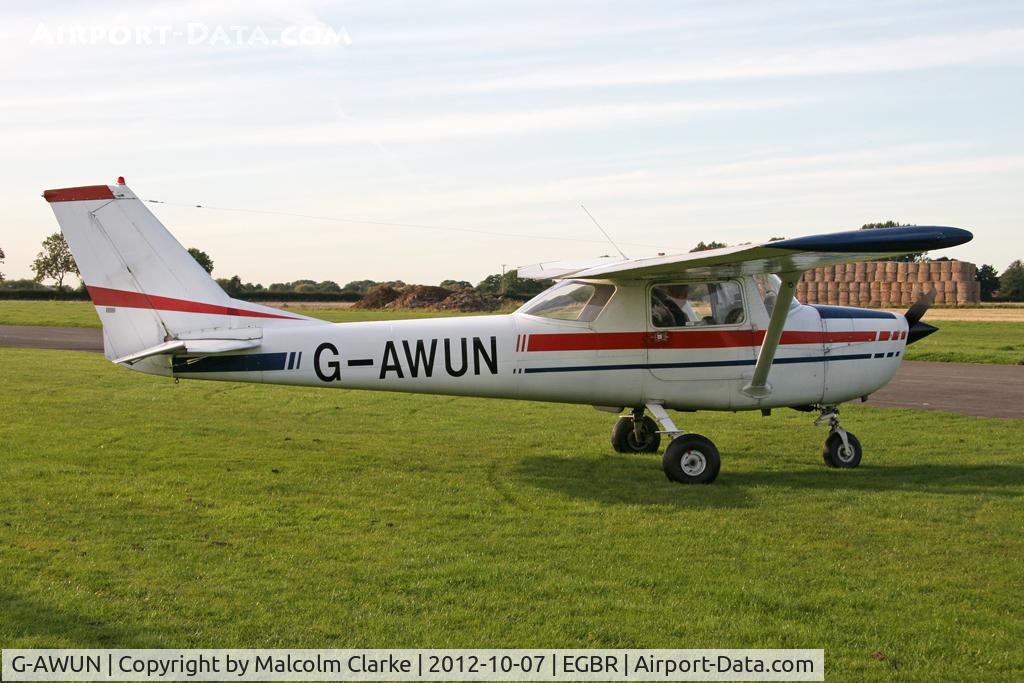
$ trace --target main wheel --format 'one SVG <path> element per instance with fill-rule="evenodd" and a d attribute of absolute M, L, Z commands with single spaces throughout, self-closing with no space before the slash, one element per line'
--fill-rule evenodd
<path fill-rule="evenodd" d="M 715 480 L 720 470 L 720 455 L 714 444 L 706 437 L 696 434 L 684 434 L 674 439 L 667 448 L 663 457 L 663 469 L 668 479 L 675 482 L 687 484 L 709 484 Z"/>
<path fill-rule="evenodd" d="M 613 428 L 611 441 L 615 451 L 621 453 L 649 453 L 656 452 L 660 446 L 661 436 L 658 432 L 657 423 L 650 417 L 645 415 L 640 422 L 639 436 L 632 416 L 621 416 Z"/>
<path fill-rule="evenodd" d="M 862 448 L 858 439 L 851 432 L 846 432 L 849 448 L 845 446 L 839 433 L 833 431 L 825 442 L 823 449 L 823 459 L 828 466 L 838 468 L 854 468 L 860 464 L 862 456 Z"/>

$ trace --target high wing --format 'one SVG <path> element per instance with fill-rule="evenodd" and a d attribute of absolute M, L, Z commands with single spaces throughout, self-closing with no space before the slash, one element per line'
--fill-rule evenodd
<path fill-rule="evenodd" d="M 755 245 L 747 245 L 685 254 L 636 259 L 616 259 L 607 257 L 586 262 L 540 264 L 519 269 L 518 276 L 532 278 L 553 278 L 649 280 L 677 276 L 701 278 L 731 278 L 745 275 L 777 274 L 782 283 L 757 359 L 752 379 L 742 390 L 751 397 L 762 398 L 771 394 L 772 388 L 767 380 L 786 322 L 796 285 L 805 270 L 838 263 L 853 262 L 956 246 L 970 241 L 974 236 L 968 231 L 952 227 L 924 226 L 908 226 L 851 231 L 781 240 Z"/>
<path fill-rule="evenodd" d="M 736 277 L 740 275 L 798 273 L 818 267 L 839 263 L 873 260 L 884 257 L 956 246 L 971 240 L 973 234 L 960 228 L 931 226 L 908 226 L 841 232 L 788 239 L 754 245 L 743 245 L 699 252 L 634 259 L 605 257 L 585 261 L 544 263 L 522 267 L 518 271 L 519 277 L 529 278 L 632 279 L 654 279 L 678 275 L 690 277 Z"/>

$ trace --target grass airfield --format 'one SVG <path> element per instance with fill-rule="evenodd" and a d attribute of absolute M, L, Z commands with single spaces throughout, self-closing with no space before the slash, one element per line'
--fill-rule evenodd
<path fill-rule="evenodd" d="M 442 397 L 169 380 L 118 370 L 97 354 L 0 348 L 4 501 L 0 514 L 0 644 L 4 647 L 601 647 L 824 647 L 829 680 L 1014 680 L 1024 673 L 1024 618 L 1019 607 L 1024 568 L 1024 422 L 853 406 L 844 410 L 844 423 L 865 445 L 864 465 L 850 472 L 827 469 L 819 456 L 825 432 L 803 413 L 684 414 L 680 423 L 715 440 L 723 454 L 723 473 L 711 487 L 684 487 L 666 482 L 657 456 L 614 455 L 607 440 L 614 417 L 587 407 Z"/>

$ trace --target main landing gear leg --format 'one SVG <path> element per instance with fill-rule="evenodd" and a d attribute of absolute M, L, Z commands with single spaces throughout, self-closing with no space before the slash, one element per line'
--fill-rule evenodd
<path fill-rule="evenodd" d="M 830 430 L 829 435 L 824 444 L 822 453 L 824 462 L 830 467 L 841 468 L 853 468 L 859 466 L 862 456 L 862 449 L 859 440 L 851 433 L 845 430 L 839 423 L 839 410 L 837 406 L 822 406 L 821 414 L 815 421 L 816 426 L 828 425 Z"/>
<path fill-rule="evenodd" d="M 661 404 L 651 403 L 646 406 L 662 426 L 663 432 L 669 435 L 672 439 L 663 456 L 663 470 L 670 481 L 686 484 L 709 484 L 714 481 L 720 471 L 720 456 L 716 447 L 709 439 L 698 434 L 684 434 L 674 423 Z"/>

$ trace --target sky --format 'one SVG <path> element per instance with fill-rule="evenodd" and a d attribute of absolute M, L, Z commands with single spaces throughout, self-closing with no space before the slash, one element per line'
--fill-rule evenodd
<path fill-rule="evenodd" d="M 0 4 L 0 232 L 7 278 L 25 277 L 44 237 L 58 229 L 43 189 L 114 182 L 121 175 L 153 211 L 186 247 L 203 248 L 215 261 L 215 276 L 255 281 L 395 279 L 431 284 L 450 278 L 472 281 L 521 264 L 615 253 L 580 206 L 588 209 L 628 256 L 688 250 L 700 240 L 736 243 L 843 230 L 884 220 L 971 228 L 976 240 L 947 254 L 1001 269 L 1024 255 L 1024 5 L 1017 2 L 586 2 L 267 2 L 252 0 L 114 3 L 38 1 Z"/>

